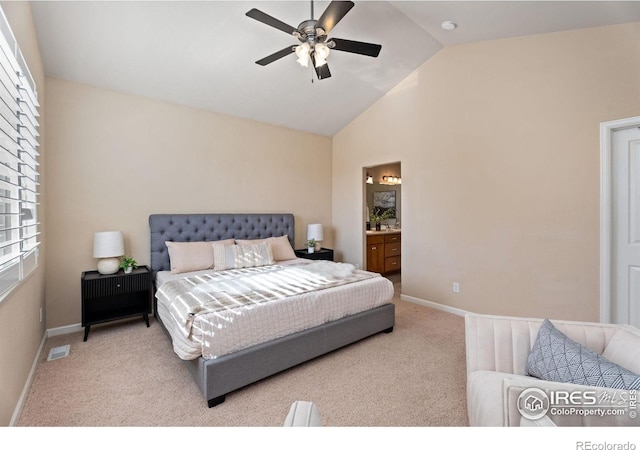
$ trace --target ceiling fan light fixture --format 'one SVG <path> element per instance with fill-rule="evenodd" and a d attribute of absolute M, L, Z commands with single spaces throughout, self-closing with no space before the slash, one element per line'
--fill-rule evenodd
<path fill-rule="evenodd" d="M 329 55 L 329 47 L 322 43 L 317 43 L 314 48 L 315 60 L 315 67 L 320 67 L 327 63 L 327 58 Z"/>
<path fill-rule="evenodd" d="M 299 58 L 296 61 L 303 67 L 308 67 L 308 63 L 309 61 L 311 48 L 309 44 L 306 42 L 297 46 L 295 49 L 296 56 Z"/>
<path fill-rule="evenodd" d="M 311 0 L 311 19 L 301 22 L 296 28 L 255 8 L 248 11 L 245 15 L 250 18 L 276 29 L 296 38 L 301 44 L 284 48 L 256 61 L 256 64 L 263 66 L 270 64 L 295 52 L 297 63 L 304 67 L 309 67 L 309 59 L 313 65 L 318 80 L 330 78 L 331 74 L 327 60 L 331 49 L 336 51 L 375 57 L 379 55 L 382 46 L 378 44 L 328 37 L 332 30 L 354 6 L 354 2 L 349 0 L 331 0 L 318 20 L 314 19 L 314 1 Z"/>

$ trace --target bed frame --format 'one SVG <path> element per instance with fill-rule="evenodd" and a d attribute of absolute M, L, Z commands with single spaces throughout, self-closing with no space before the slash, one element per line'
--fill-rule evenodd
<path fill-rule="evenodd" d="M 202 392 L 210 408 L 222 403 L 228 393 L 322 355 L 380 332 L 392 333 L 395 321 L 395 308 L 393 304 L 388 304 L 310 329 L 299 332 L 214 359 L 201 358 L 184 361 Z M 149 217 L 151 244 L 150 264 L 154 282 L 156 272 L 171 269 L 166 241 L 210 241 L 233 238 L 238 239 L 255 239 L 287 235 L 294 249 L 294 216 L 290 214 L 154 214 Z M 161 318 L 156 314 L 156 319 L 163 326 Z"/>

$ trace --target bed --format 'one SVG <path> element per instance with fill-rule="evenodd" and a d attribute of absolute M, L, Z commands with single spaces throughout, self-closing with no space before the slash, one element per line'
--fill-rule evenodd
<path fill-rule="evenodd" d="M 290 248 L 294 248 L 294 216 L 290 214 L 264 214 L 224 213 L 220 214 L 153 214 L 149 216 L 151 244 L 150 266 L 155 286 L 154 311 L 157 320 L 168 334 L 176 356 L 183 360 L 203 394 L 208 406 L 213 407 L 225 401 L 226 395 L 236 390 L 287 369 L 381 332 L 392 333 L 395 321 L 392 283 L 379 275 L 349 268 L 347 264 L 296 259 L 242 269 L 191 271 L 173 274 L 169 248 L 179 243 L 259 242 L 266 239 L 286 239 Z M 217 302 L 232 289 L 220 287 L 222 282 L 236 285 L 260 278 L 260 284 L 270 285 L 272 277 L 290 280 L 288 285 L 279 286 L 278 292 L 288 291 L 286 295 L 273 296 L 267 291 L 248 289 L 227 302 L 237 302 L 239 298 L 259 296 L 259 301 L 252 297 L 239 307 L 243 314 L 235 313 L 236 309 L 226 305 L 219 310 L 203 310 L 201 299 L 215 297 Z M 186 307 L 184 301 L 171 303 L 173 298 L 183 299 L 199 297 Z M 191 292 L 177 295 L 182 286 L 190 286 Z M 323 281 L 321 288 L 306 287 L 319 280 Z M 220 243 L 215 251 L 223 251 Z M 322 314 L 316 313 L 321 304 Z"/>

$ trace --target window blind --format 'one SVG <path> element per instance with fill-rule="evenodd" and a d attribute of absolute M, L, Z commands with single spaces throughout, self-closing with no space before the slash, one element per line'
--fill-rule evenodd
<path fill-rule="evenodd" d="M 1 10 L 0 23 L 0 299 L 37 267 L 40 238 L 40 226 L 38 219 L 39 174 L 38 169 L 38 126 L 39 108 L 36 85 L 30 73 L 4 14 Z"/>

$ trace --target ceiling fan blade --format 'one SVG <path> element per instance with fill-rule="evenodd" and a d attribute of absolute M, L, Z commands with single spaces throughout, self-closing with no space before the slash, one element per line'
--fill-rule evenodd
<path fill-rule="evenodd" d="M 317 76 L 319 80 L 325 79 L 331 77 L 331 74 L 327 63 L 319 67 L 315 67 L 315 58 L 313 54 L 311 54 L 311 61 L 314 66 L 316 73 Z"/>
<path fill-rule="evenodd" d="M 264 66 L 284 57 L 294 52 L 295 48 L 294 46 L 290 46 L 261 59 L 255 62 L 262 66 Z"/>
<path fill-rule="evenodd" d="M 316 27 L 320 27 L 324 29 L 327 35 L 333 27 L 345 16 L 354 5 L 353 1 L 332 1 L 325 10 L 317 22 Z"/>
<path fill-rule="evenodd" d="M 381 50 L 381 45 L 362 42 L 343 39 L 333 38 L 329 40 L 336 44 L 330 49 L 335 50 L 342 51 L 364 55 L 373 57 L 377 57 Z"/>
<path fill-rule="evenodd" d="M 294 27 L 283 22 L 257 9 L 253 8 L 245 14 L 247 16 L 265 24 L 280 30 L 288 34 L 292 34 L 297 31 Z"/>

